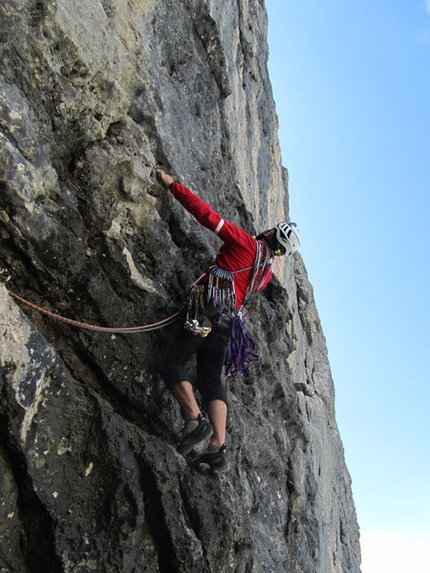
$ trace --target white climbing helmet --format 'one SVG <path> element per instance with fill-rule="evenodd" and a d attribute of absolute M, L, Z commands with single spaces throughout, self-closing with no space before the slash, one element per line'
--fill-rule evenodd
<path fill-rule="evenodd" d="M 295 223 L 291 222 L 281 222 L 275 227 L 276 233 L 276 239 L 281 246 L 285 248 L 285 253 L 287 256 L 293 253 L 299 249 L 300 245 L 300 241 L 299 232 Z"/>

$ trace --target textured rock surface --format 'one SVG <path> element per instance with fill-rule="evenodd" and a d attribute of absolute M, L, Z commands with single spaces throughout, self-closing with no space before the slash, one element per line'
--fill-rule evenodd
<path fill-rule="evenodd" d="M 182 426 L 178 409 L 155 372 L 172 329 L 129 335 L 100 333 L 68 326 L 17 304 L 0 285 L 1 371 L 0 436 L 0 571 L 12 573 L 250 572 L 322 573 L 359 572 L 358 530 L 349 479 L 334 413 L 334 392 L 324 338 L 303 262 L 298 254 L 277 268 L 277 278 L 253 304 L 246 319 L 263 359 L 249 376 L 228 381 L 232 398 L 227 433 L 232 468 L 223 478 L 192 471 L 174 449 Z M 288 211 L 287 176 L 281 165 L 275 110 L 267 71 L 266 14 L 262 0 L 132 0 L 3 0 L 0 6 L 0 264 L 7 287 L 43 307 L 74 319 L 106 326 L 130 326 L 150 323 L 174 313 L 184 301 L 186 291 L 220 246 L 216 238 L 204 230 L 154 181 L 154 168 L 158 163 L 177 175 L 228 218 L 252 232 L 269 227 Z"/>

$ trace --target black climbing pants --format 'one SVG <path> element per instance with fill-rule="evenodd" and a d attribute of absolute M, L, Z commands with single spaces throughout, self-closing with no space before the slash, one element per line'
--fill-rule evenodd
<path fill-rule="evenodd" d="M 227 403 L 227 394 L 222 379 L 222 373 L 227 351 L 227 338 L 213 331 L 206 337 L 200 337 L 182 329 L 178 333 L 165 358 L 159 370 L 170 392 L 176 384 L 182 381 L 191 381 L 190 376 L 187 372 L 186 367 L 192 356 L 196 354 L 196 370 L 195 385 L 199 391 L 205 408 L 212 400 L 221 400 Z"/>

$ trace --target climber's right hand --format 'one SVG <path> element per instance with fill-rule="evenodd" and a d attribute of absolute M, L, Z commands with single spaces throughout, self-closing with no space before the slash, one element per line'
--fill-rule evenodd
<path fill-rule="evenodd" d="M 156 174 L 157 178 L 160 182 L 165 188 L 170 188 L 171 185 L 174 181 L 174 179 L 169 175 L 162 170 L 161 169 L 157 169 Z"/>

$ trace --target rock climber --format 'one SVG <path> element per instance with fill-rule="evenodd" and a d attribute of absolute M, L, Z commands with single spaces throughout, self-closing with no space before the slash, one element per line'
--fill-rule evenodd
<path fill-rule="evenodd" d="M 224 471 L 228 466 L 226 447 L 227 396 L 222 377 L 225 362 L 227 373 L 246 372 L 255 356 L 241 318 L 241 309 L 255 292 L 265 289 L 272 276 L 271 268 L 274 256 L 291 255 L 301 245 L 296 223 L 282 222 L 254 238 L 236 225 L 225 220 L 194 193 L 160 169 L 156 174 L 161 183 L 199 223 L 215 233 L 223 242 L 215 261 L 192 287 L 187 305 L 185 324 L 170 347 L 160 369 L 160 373 L 169 389 L 178 401 L 185 424 L 183 436 L 177 448 L 180 454 L 187 455 L 211 435 L 207 449 L 192 461 L 193 465 L 207 464 L 216 472 Z M 201 410 L 194 394 L 194 388 L 186 369 L 186 365 L 194 354 L 196 355 L 196 370 L 195 385 L 199 392 L 209 420 Z"/>

